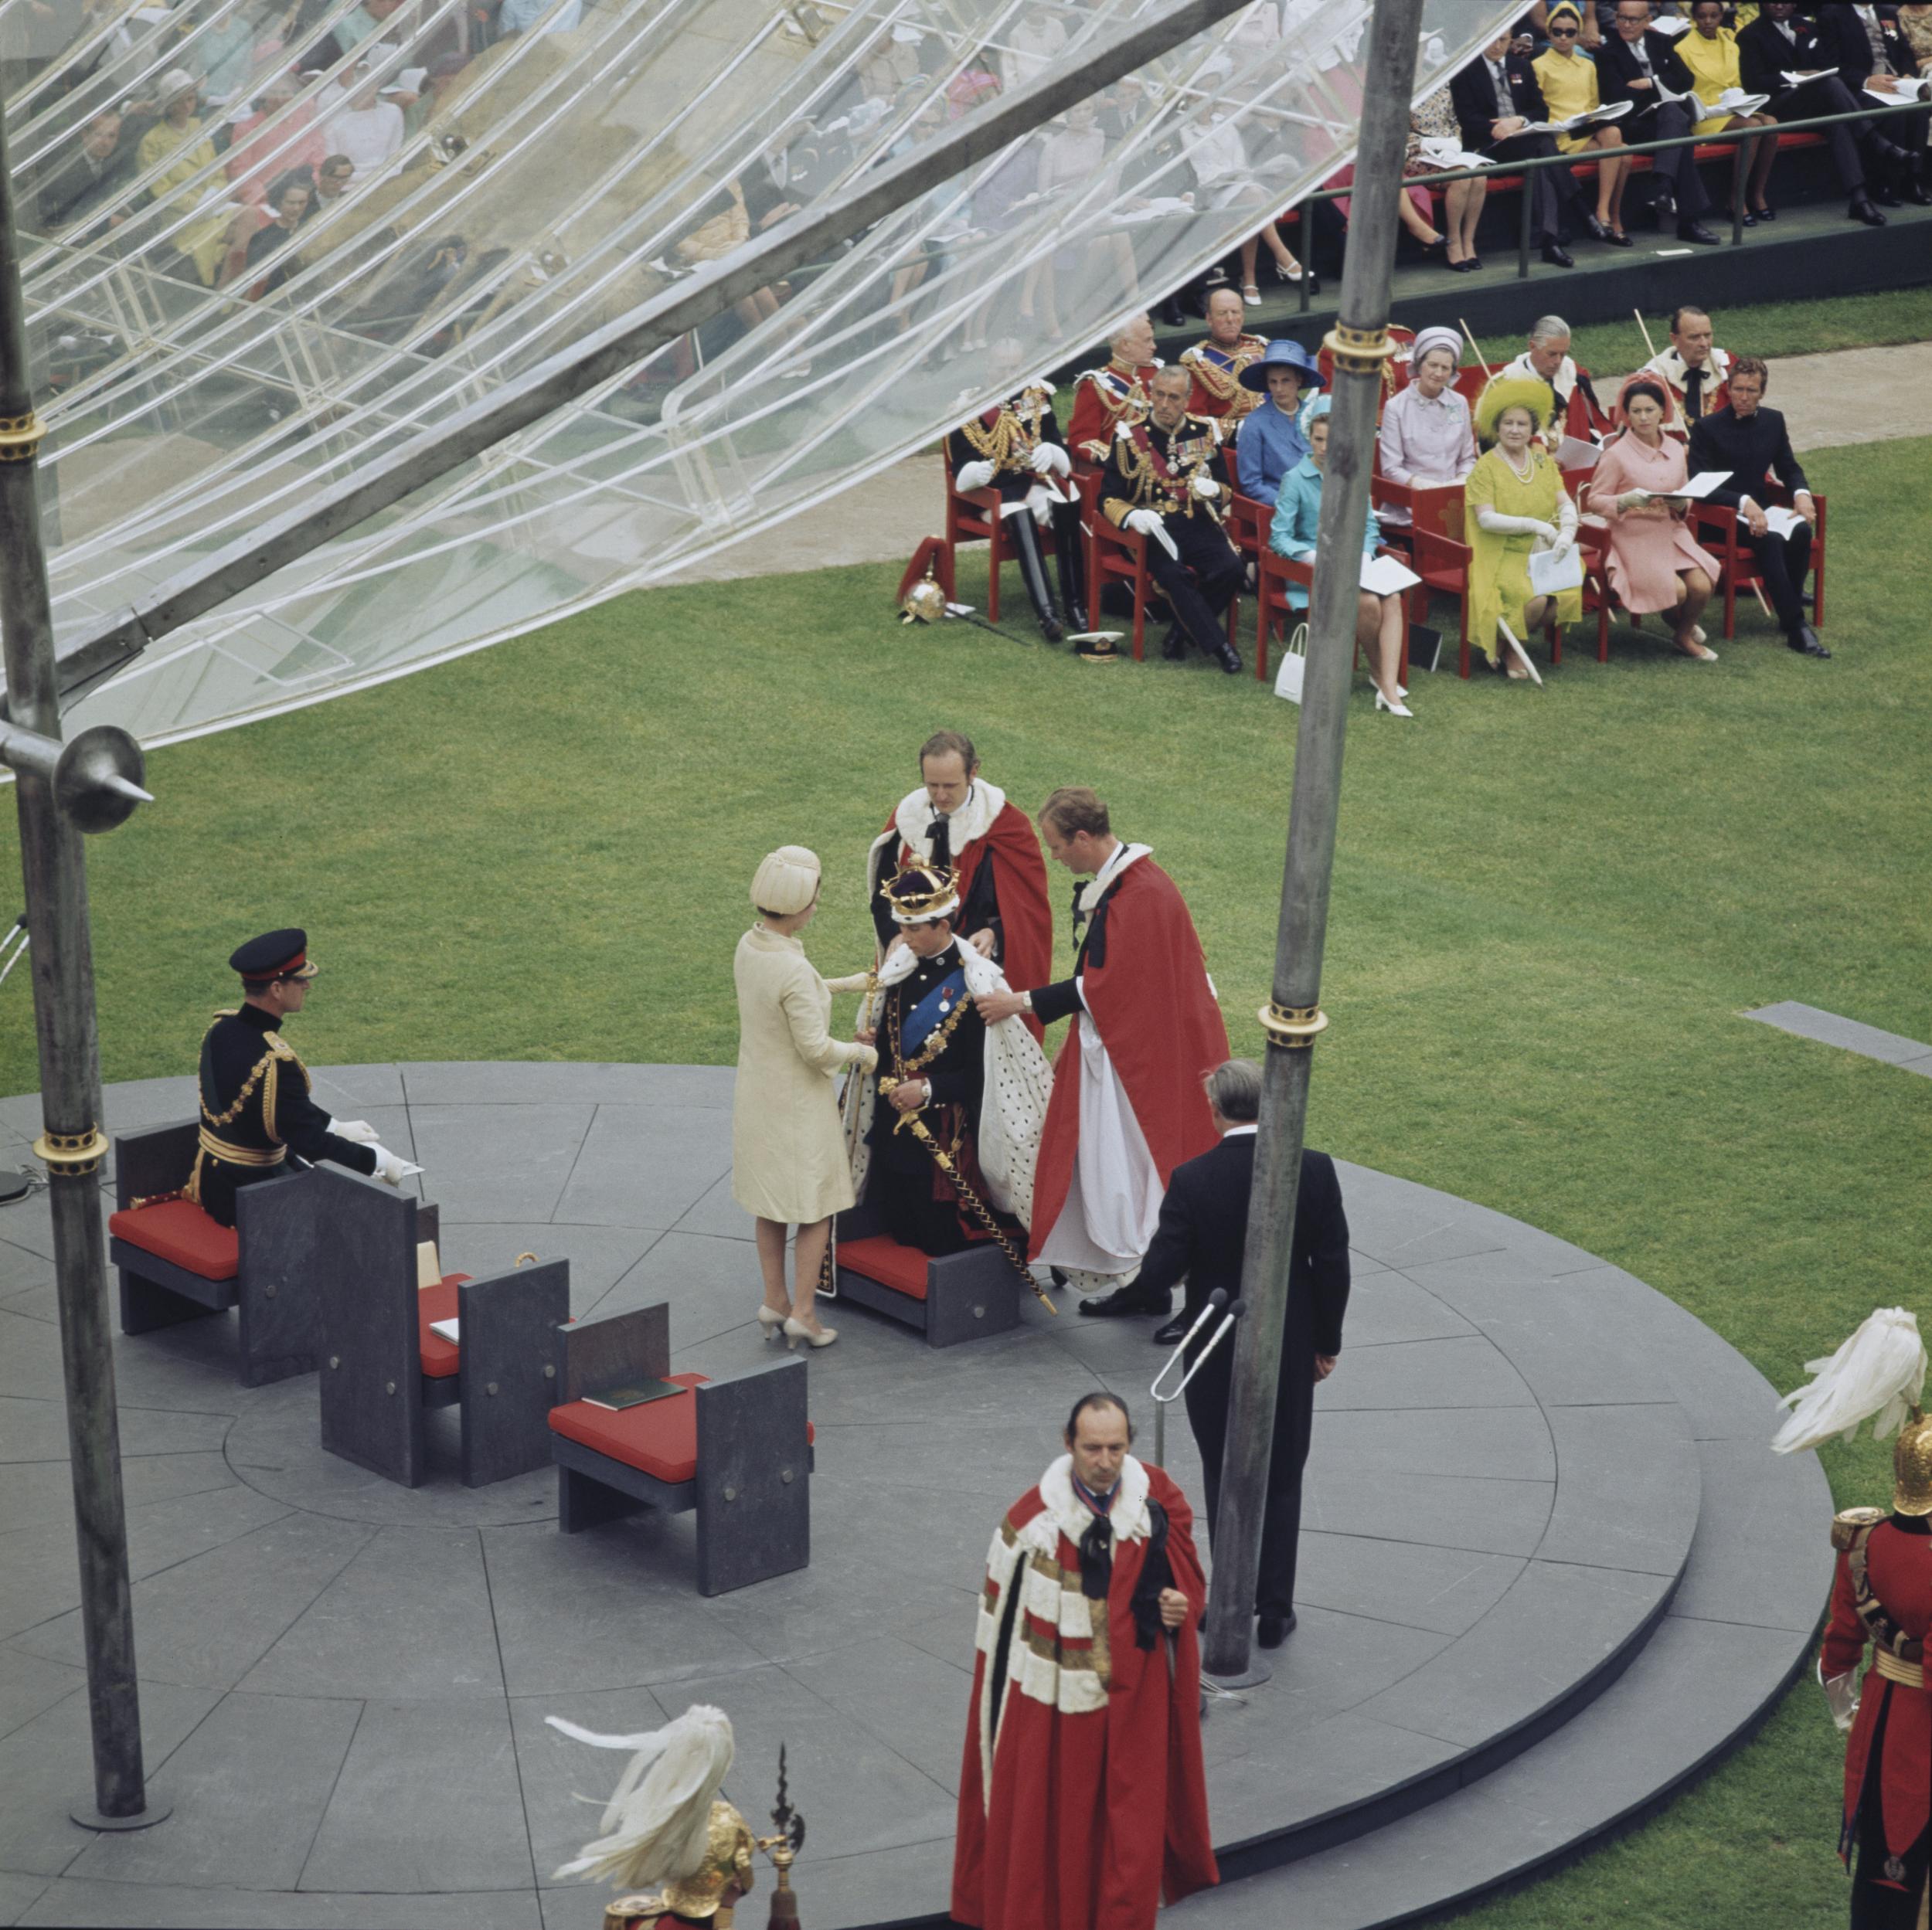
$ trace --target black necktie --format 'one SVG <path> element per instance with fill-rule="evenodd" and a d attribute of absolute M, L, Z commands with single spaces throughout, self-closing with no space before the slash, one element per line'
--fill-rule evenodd
<path fill-rule="evenodd" d="M 1700 419 L 1702 414 L 1701 392 L 1706 371 L 1702 368 L 1687 369 L 1685 379 L 1685 415 L 1692 420 Z"/>
<path fill-rule="evenodd" d="M 950 842 L 950 816 L 935 812 L 928 833 L 931 848 L 930 865 L 934 869 L 951 870 L 952 864 Z"/>

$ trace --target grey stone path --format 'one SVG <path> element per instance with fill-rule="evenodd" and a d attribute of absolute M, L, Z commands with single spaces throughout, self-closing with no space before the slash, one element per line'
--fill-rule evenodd
<path fill-rule="evenodd" d="M 1795 1035 L 1832 1045 L 1905 1070 L 1932 1077 L 1932 1045 L 1893 1033 L 1798 1001 L 1784 1001 L 1747 1012 L 1743 1015 Z"/>
<path fill-rule="evenodd" d="M 558 1535 L 551 1480 L 535 1475 L 472 1493 L 456 1481 L 454 1413 L 432 1415 L 433 1477 L 410 1493 L 321 1453 L 312 1378 L 247 1392 L 233 1381 L 233 1334 L 212 1321 L 117 1343 L 149 1771 L 175 1816 L 151 1833 L 97 1838 L 64 1813 L 87 1784 L 86 1720 L 45 1202 L 0 1209 L 0 1923 L 591 1928 L 600 1898 L 549 1874 L 589 1833 L 617 1765 L 546 1728 L 549 1712 L 605 1729 L 655 1725 L 697 1699 L 725 1706 L 740 1737 L 731 1794 L 753 1814 L 768 1807 L 781 1741 L 811 1833 L 798 1876 L 809 1922 L 830 1930 L 944 1911 L 978 1576 L 996 1518 L 1057 1450 L 1053 1431 L 1075 1395 L 1100 1383 L 1139 1408 L 1158 1359 L 1141 1326 L 1029 1313 L 1020 1331 L 942 1354 L 855 1308 L 835 1314 L 841 1342 L 809 1363 L 818 1446 L 810 1570 L 706 1602 L 695 1594 L 689 1518 Z M 1658 1697 L 1749 1717 L 1796 1667 L 1827 1582 L 1821 1478 L 1767 1454 L 1773 1393 L 1718 1337 L 1628 1274 L 1520 1222 L 1386 1175 L 1343 1169 L 1357 1273 L 1342 1367 L 1321 1391 L 1296 1633 L 1267 1687 L 1213 1713 L 1205 1732 L 1217 1843 L 1359 1828 L 1391 1797 L 1454 1803 L 1457 1782 L 1577 1710 L 1634 1656 L 1623 1701 L 1654 1646 L 1697 1623 L 1698 1668 L 1662 1670 Z M 668 1300 L 677 1367 L 715 1371 L 762 1357 L 749 1222 L 730 1198 L 728 1069 L 455 1063 L 345 1068 L 318 1075 L 318 1098 L 424 1164 L 451 1269 L 478 1272 L 527 1250 L 570 1257 L 579 1316 Z M 1379 1920 L 1344 1847 L 1187 1906 L 1203 1918 L 1338 1926 L 1338 1880 L 1362 1922 Z M 191 1088 L 172 1079 L 109 1089 L 109 1130 L 184 1116 Z M 1719 1532 L 1750 1574 L 1747 1604 L 1699 1603 L 1692 1551 Z M 1648 1758 L 1614 1740 L 1603 1759 L 1575 1745 L 1561 1781 L 1576 1792 L 1622 1786 Z M 22 1155 L 38 1102 L 0 1100 L 0 1165 Z M 1199 1467 L 1183 1422 L 1169 1436 L 1169 1467 L 1196 1493 Z M 1481 1826 L 1440 1866 L 1453 1894 Z M 1699 1506 L 1713 1475 L 1725 1494 L 1721 1524 Z M 1309 1903 L 1284 1908 L 1269 1885 L 1301 1882 Z"/>

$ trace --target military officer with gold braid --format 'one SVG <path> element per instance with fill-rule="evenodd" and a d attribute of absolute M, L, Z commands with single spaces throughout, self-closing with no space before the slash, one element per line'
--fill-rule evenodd
<path fill-rule="evenodd" d="M 397 1184 L 410 1168 L 376 1142 L 372 1130 L 361 1122 L 337 1123 L 313 1102 L 308 1072 L 279 1031 L 285 1018 L 301 1010 L 318 967 L 308 957 L 306 932 L 293 927 L 262 935 L 236 949 L 228 963 L 243 980 L 243 1004 L 237 1010 L 219 1013 L 203 1038 L 199 1062 L 200 1126 L 197 1154 L 183 1192 L 223 1226 L 235 1225 L 236 1189 L 281 1173 L 291 1153 L 306 1163 L 328 1160 L 357 1173 Z"/>
<path fill-rule="evenodd" d="M 1222 617 L 1242 586 L 1243 564 L 1222 528 L 1231 483 L 1219 423 L 1187 413 L 1191 375 L 1176 365 L 1158 371 L 1151 386 L 1150 415 L 1145 423 L 1120 423 L 1109 450 L 1100 484 L 1100 511 L 1114 525 L 1146 535 L 1148 569 L 1174 617 L 1162 648 L 1170 659 L 1183 657 L 1189 639 L 1227 674 L 1239 674 L 1243 663 L 1222 628 Z"/>
<path fill-rule="evenodd" d="M 1266 353 L 1269 345 L 1264 338 L 1245 332 L 1241 325 L 1246 312 L 1240 291 L 1224 286 L 1209 294 L 1206 307 L 1209 337 L 1182 352 L 1179 361 L 1189 370 L 1193 384 L 1188 406 L 1190 415 L 1222 420 L 1226 433 L 1231 436 L 1245 416 L 1261 400 L 1259 392 L 1243 384 L 1243 372 Z"/>

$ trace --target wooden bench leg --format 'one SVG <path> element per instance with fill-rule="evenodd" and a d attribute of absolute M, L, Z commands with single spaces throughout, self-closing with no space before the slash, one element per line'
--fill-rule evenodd
<path fill-rule="evenodd" d="M 220 1313 L 224 1310 L 205 1305 L 118 1266 L 121 1332 L 134 1335 Z"/>
<path fill-rule="evenodd" d="M 807 1437 L 806 1361 L 796 1356 L 702 1385 L 696 1389 L 698 1463 L 696 1487 L 698 1582 L 700 1595 L 711 1597 L 808 1565 L 810 1451 Z"/>

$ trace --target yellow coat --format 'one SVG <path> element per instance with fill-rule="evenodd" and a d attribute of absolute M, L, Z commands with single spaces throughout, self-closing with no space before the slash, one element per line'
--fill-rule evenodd
<path fill-rule="evenodd" d="M 809 1225 L 852 1205 L 855 1198 L 836 1095 L 836 1075 L 843 1066 L 868 1060 L 871 1048 L 830 1036 L 832 993 L 862 989 L 865 975 L 827 982 L 809 963 L 800 940 L 758 926 L 745 933 L 736 949 L 734 973 L 740 1014 L 740 1043 L 733 1103 L 733 1194 L 738 1204 L 756 1216 L 789 1225 Z"/>
<path fill-rule="evenodd" d="M 1733 30 L 1721 27 L 1714 38 L 1707 39 L 1694 29 L 1678 36 L 1675 49 L 1692 75 L 1699 100 L 1708 106 L 1729 87 L 1741 87 L 1741 68 Z M 1713 132 L 1725 126 L 1732 116 L 1726 113 L 1700 120 L 1694 131 L 1699 135 Z"/>

